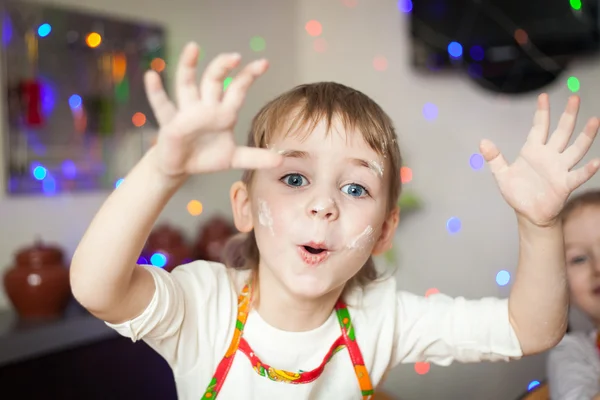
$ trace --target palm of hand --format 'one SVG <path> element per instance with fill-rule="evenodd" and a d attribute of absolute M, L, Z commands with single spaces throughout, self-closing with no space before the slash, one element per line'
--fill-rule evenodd
<path fill-rule="evenodd" d="M 223 90 L 223 81 L 231 71 L 239 64 L 240 58 L 238 54 L 221 54 L 210 63 L 203 75 L 199 86 L 195 78 L 199 49 L 195 44 L 189 44 L 181 54 L 176 74 L 177 107 L 166 95 L 159 76 L 151 71 L 146 76 L 146 89 L 148 98 L 159 123 L 160 129 L 156 145 L 158 167 L 165 175 L 176 176 L 212 172 L 233 168 L 270 168 L 278 165 L 282 160 L 280 155 L 264 149 L 237 146 L 233 133 L 239 111 L 251 84 L 266 71 L 268 65 L 265 60 L 258 60 L 247 65 L 231 83 L 225 94 Z"/>
<path fill-rule="evenodd" d="M 553 223 L 559 214 L 570 193 L 591 178 L 600 165 L 600 160 L 595 159 L 579 169 L 571 170 L 584 157 L 593 142 L 598 129 L 598 118 L 591 119 L 582 133 L 571 146 L 567 146 L 573 132 L 580 101 L 575 97 L 571 98 L 556 130 L 548 141 L 549 121 L 549 108 L 547 95 L 541 95 L 538 101 L 538 107 L 531 132 L 517 159 L 509 166 L 494 144 L 484 140 L 481 145 L 481 151 L 492 170 L 504 199 L 519 214 L 538 226 L 545 226 Z"/>

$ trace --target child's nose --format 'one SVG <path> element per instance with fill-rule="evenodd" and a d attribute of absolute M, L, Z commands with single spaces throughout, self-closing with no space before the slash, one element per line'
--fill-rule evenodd
<path fill-rule="evenodd" d="M 318 218 L 330 221 L 338 218 L 339 214 L 339 210 L 336 203 L 330 199 L 325 200 L 318 200 L 312 203 L 309 207 L 309 216 L 314 218 Z"/>

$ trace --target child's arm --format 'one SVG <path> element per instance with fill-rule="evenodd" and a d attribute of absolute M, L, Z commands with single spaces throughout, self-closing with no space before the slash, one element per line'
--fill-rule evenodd
<path fill-rule="evenodd" d="M 118 323 L 140 315 L 150 302 L 155 291 L 154 281 L 150 273 L 142 267 L 136 267 L 136 261 L 154 223 L 165 205 L 189 175 L 238 168 L 250 169 L 276 167 L 283 160 L 279 154 L 263 149 L 235 146 L 233 130 L 248 89 L 255 80 L 266 71 L 268 64 L 264 59 L 253 62 L 242 69 L 223 94 L 223 81 L 241 60 L 238 54 L 222 54 L 209 64 L 199 86 L 195 78 L 199 48 L 191 43 L 182 53 L 176 73 L 177 107 L 168 98 L 156 73 L 149 73 L 146 78 L 146 87 L 149 101 L 161 126 L 156 145 L 147 153 L 119 187 L 110 196 L 95 217 L 74 254 L 70 271 L 72 290 L 75 297 L 84 307 L 104 321 Z"/>
<path fill-rule="evenodd" d="M 137 260 L 153 225 L 167 202 L 183 182 L 184 178 L 174 178 L 161 174 L 156 167 L 156 152 L 152 148 L 133 169 L 119 187 L 112 193 L 94 218 L 76 250 L 71 264 L 71 284 L 74 295 L 78 301 L 92 313 L 104 321 L 115 323 L 131 319 L 141 313 L 149 303 L 154 292 L 153 278 L 147 270 L 136 265 Z"/>
<path fill-rule="evenodd" d="M 599 122 L 596 118 L 591 119 L 572 145 L 567 147 L 575 126 L 580 100 L 575 96 L 571 97 L 554 133 L 548 139 L 550 119 L 548 95 L 540 95 L 532 129 L 516 161 L 510 166 L 491 141 L 483 141 L 480 147 L 484 157 L 488 162 L 504 198 L 517 213 L 520 238 L 520 255 L 516 278 L 509 300 L 509 310 L 510 322 L 518 338 L 525 355 L 538 353 L 549 349 L 559 342 L 566 330 L 568 301 L 562 231 L 559 214 L 570 193 L 587 181 L 595 174 L 600 166 L 600 160 L 595 159 L 578 169 L 573 169 L 588 151 L 597 133 Z"/>

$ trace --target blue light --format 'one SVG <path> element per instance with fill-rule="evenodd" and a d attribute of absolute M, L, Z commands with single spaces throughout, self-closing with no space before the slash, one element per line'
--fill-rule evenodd
<path fill-rule="evenodd" d="M 462 225 L 460 220 L 456 217 L 452 217 L 448 219 L 446 226 L 448 231 L 452 234 L 458 233 L 461 229 Z"/>
<path fill-rule="evenodd" d="M 509 272 L 505 270 L 502 270 L 497 273 L 496 277 L 496 281 L 499 286 L 504 286 L 508 284 L 510 280 L 510 276 L 511 277 Z"/>
<path fill-rule="evenodd" d="M 480 61 L 483 60 L 485 54 L 483 48 L 480 46 L 474 46 L 470 48 L 470 55 L 472 59 L 476 61 Z"/>
<path fill-rule="evenodd" d="M 432 103 L 426 103 L 424 106 L 422 111 L 424 116 L 426 119 L 431 121 L 436 119 L 438 115 L 438 109 L 436 105 Z"/>
<path fill-rule="evenodd" d="M 34 178 L 41 181 L 42 180 L 47 176 L 47 169 L 42 166 L 36 166 L 33 170 L 33 174 Z"/>
<path fill-rule="evenodd" d="M 540 385 L 540 382 L 536 380 L 534 380 L 530 382 L 528 386 L 528 391 L 530 391 L 539 385 Z"/>
<path fill-rule="evenodd" d="M 122 179 L 118 179 L 115 183 L 115 189 L 117 188 L 123 183 L 124 179 L 125 178 L 120 178 Z"/>
<path fill-rule="evenodd" d="M 71 179 L 75 178 L 77 171 L 76 164 L 71 160 L 64 160 L 62 164 L 62 170 L 63 174 L 66 178 Z"/>
<path fill-rule="evenodd" d="M 2 34 L 3 45 L 5 46 L 9 44 L 12 38 L 13 34 L 13 29 L 11 20 L 7 13 L 5 14 L 3 19 Z"/>
<path fill-rule="evenodd" d="M 461 44 L 457 42 L 451 42 L 448 46 L 447 50 L 451 57 L 457 58 L 461 57 L 463 53 L 463 49 Z"/>
<path fill-rule="evenodd" d="M 471 168 L 475 170 L 479 170 L 483 167 L 484 163 L 484 159 L 482 155 L 477 153 L 473 154 L 472 154 L 469 161 Z"/>
<path fill-rule="evenodd" d="M 48 117 L 52 112 L 55 106 L 55 97 L 56 99 L 55 90 L 53 85 L 49 80 L 45 79 L 41 79 L 40 90 L 41 102 L 42 102 L 41 106 L 41 110 L 44 116 Z"/>
<path fill-rule="evenodd" d="M 157 267 L 161 268 L 165 266 L 167 262 L 167 257 L 163 254 L 159 252 L 157 252 L 152 255 L 150 259 L 151 264 Z"/>
<path fill-rule="evenodd" d="M 52 28 L 48 23 L 44 23 L 38 27 L 38 35 L 41 37 L 45 37 L 49 35 L 52 29 Z"/>
<path fill-rule="evenodd" d="M 137 261 L 137 264 L 140 265 L 148 265 L 149 262 L 148 261 L 145 257 L 141 256 L 140 256 Z"/>
<path fill-rule="evenodd" d="M 56 183 L 55 179 L 51 176 L 47 176 L 42 182 L 42 189 L 45 195 L 51 195 L 55 193 L 56 191 Z"/>
<path fill-rule="evenodd" d="M 75 94 L 74 94 L 70 96 L 69 101 L 69 105 L 71 108 L 72 109 L 77 109 L 81 107 L 82 103 L 82 99 L 79 95 Z"/>
<path fill-rule="evenodd" d="M 406 13 L 410 13 L 411 12 L 413 8 L 413 4 L 411 0 L 398 0 L 397 4 L 399 11 Z"/>

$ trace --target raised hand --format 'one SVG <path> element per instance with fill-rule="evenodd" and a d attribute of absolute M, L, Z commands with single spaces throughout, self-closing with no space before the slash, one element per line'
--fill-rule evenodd
<path fill-rule="evenodd" d="M 556 129 L 549 139 L 550 111 L 548 95 L 542 94 L 539 98 L 532 128 L 525 144 L 515 162 L 510 166 L 494 144 L 486 139 L 480 143 L 480 151 L 488 163 L 504 198 L 517 213 L 536 225 L 545 226 L 553 224 L 561 211 L 570 193 L 587 181 L 597 172 L 600 166 L 600 159 L 596 158 L 576 170 L 572 168 L 584 158 L 595 138 L 599 127 L 599 118 L 591 118 L 584 129 L 571 146 L 567 146 L 575 127 L 580 101 L 577 96 L 572 96 L 569 100 Z"/>
<path fill-rule="evenodd" d="M 219 171 L 231 168 L 253 169 L 275 167 L 282 162 L 281 155 L 265 149 L 237 146 L 234 139 L 234 127 L 237 121 L 239 111 L 245 99 L 247 91 L 253 82 L 267 70 L 269 63 L 265 60 L 259 60 L 249 63 L 233 80 L 224 93 L 223 84 L 230 71 L 239 65 L 241 57 L 237 54 L 221 54 L 212 61 L 204 72 L 200 84 L 196 83 L 196 71 L 199 52 L 197 45 L 190 43 L 182 51 L 176 73 L 176 105 L 168 98 L 157 72 L 149 71 L 146 75 L 145 80 L 147 96 L 160 126 L 156 147 L 156 158 L 159 170 L 166 175 L 176 177 L 194 174 Z"/>

